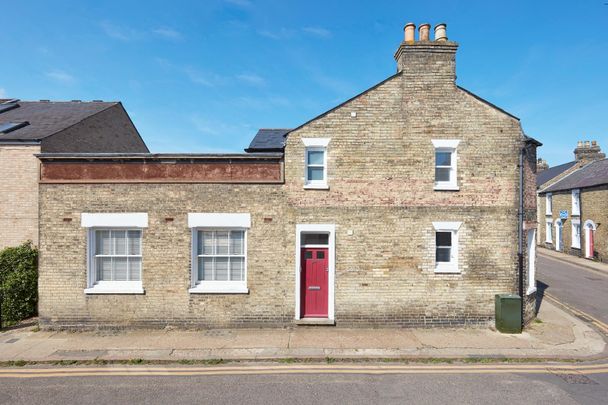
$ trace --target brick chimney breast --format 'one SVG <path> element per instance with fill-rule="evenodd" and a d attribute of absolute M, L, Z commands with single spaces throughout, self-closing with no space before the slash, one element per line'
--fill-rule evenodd
<path fill-rule="evenodd" d="M 408 23 L 405 28 L 405 40 L 401 43 L 394 56 L 397 63 L 397 71 L 414 80 L 418 80 L 421 84 L 428 85 L 439 85 L 454 84 L 456 79 L 455 67 L 456 63 L 455 58 L 458 45 L 456 42 L 448 41 L 447 37 L 445 24 L 438 24 L 435 28 L 435 40 L 431 41 L 428 35 L 430 24 L 422 24 L 420 27 L 420 41 L 413 40 L 415 25 L 412 23 Z"/>

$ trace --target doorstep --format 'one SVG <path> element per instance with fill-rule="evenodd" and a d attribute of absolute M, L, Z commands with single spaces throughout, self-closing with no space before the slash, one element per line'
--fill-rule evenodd
<path fill-rule="evenodd" d="M 307 325 L 328 326 L 335 326 L 335 320 L 327 318 L 302 318 L 298 320 L 295 320 L 295 324 L 298 325 Z"/>

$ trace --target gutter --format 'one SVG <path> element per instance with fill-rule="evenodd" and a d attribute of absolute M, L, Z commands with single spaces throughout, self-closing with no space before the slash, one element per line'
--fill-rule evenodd
<path fill-rule="evenodd" d="M 524 320 L 524 302 L 523 259 L 523 233 L 524 211 L 524 165 L 523 167 L 524 159 L 524 154 L 526 154 L 527 149 L 527 145 L 526 144 L 520 149 L 519 160 L 519 197 L 518 220 L 518 290 L 521 301 L 521 327 L 523 331 L 525 321 Z"/>

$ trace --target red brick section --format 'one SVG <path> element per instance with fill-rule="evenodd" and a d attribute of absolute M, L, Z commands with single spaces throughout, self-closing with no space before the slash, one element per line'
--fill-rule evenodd
<path fill-rule="evenodd" d="M 142 161 L 112 162 L 99 162 L 63 161 L 59 162 L 42 161 L 40 183 L 147 183 L 167 182 L 218 183 L 282 183 L 282 164 L 280 160 L 270 161 L 251 161 L 181 161 L 167 163 Z"/>

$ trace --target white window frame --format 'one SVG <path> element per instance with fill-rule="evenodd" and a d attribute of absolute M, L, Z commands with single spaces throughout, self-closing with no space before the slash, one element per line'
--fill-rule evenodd
<path fill-rule="evenodd" d="M 87 286 L 84 290 L 84 294 L 144 294 L 143 283 L 144 268 L 143 253 L 144 228 L 148 226 L 148 213 L 81 213 L 81 226 L 87 228 Z M 95 232 L 98 230 L 137 230 L 141 231 L 142 238 L 141 243 L 142 256 L 139 281 L 97 281 L 95 270 L 95 251 L 96 247 L 95 238 Z"/>
<path fill-rule="evenodd" d="M 571 191 L 572 195 L 572 215 L 575 216 L 580 216 L 580 189 L 574 189 Z"/>
<path fill-rule="evenodd" d="M 251 227 L 251 217 L 249 213 L 188 213 L 188 224 L 191 229 L 191 287 L 188 292 L 192 294 L 246 294 L 250 291 L 247 286 L 248 272 L 248 232 Z M 233 281 L 198 280 L 198 263 L 199 257 L 197 249 L 198 245 L 198 231 L 244 231 L 244 273 L 243 280 Z"/>
<path fill-rule="evenodd" d="M 302 138 L 302 141 L 305 147 L 304 166 L 304 189 L 328 189 L 328 146 L 331 138 Z M 310 180 L 308 177 L 308 167 L 311 166 L 308 161 L 308 156 L 310 151 L 323 152 L 323 180 Z M 315 167 L 319 167 L 321 165 L 314 165 Z"/>
<path fill-rule="evenodd" d="M 579 218 L 572 218 L 571 225 L 571 246 L 572 248 L 581 249 L 581 243 L 582 230 L 581 223 Z M 578 226 L 579 233 L 577 239 L 575 232 L 575 228 Z"/>
<path fill-rule="evenodd" d="M 545 196 L 546 214 L 547 215 L 552 215 L 552 193 L 547 193 Z"/>
<path fill-rule="evenodd" d="M 435 150 L 435 154 L 438 152 L 449 152 L 451 155 L 451 166 L 437 166 L 436 161 L 436 157 L 434 156 L 435 164 L 434 162 L 433 171 L 438 167 L 446 168 L 450 167 L 450 181 L 437 181 L 435 177 L 434 186 L 434 190 L 441 190 L 458 191 L 459 187 L 457 183 L 457 177 L 458 173 L 457 168 L 457 162 L 458 158 L 457 153 L 457 148 L 461 140 L 438 140 L 431 140 Z"/>
<path fill-rule="evenodd" d="M 546 221 L 545 233 L 546 235 L 545 242 L 548 243 L 553 243 L 553 223 L 551 218 L 547 218 Z"/>
<path fill-rule="evenodd" d="M 459 264 L 459 230 L 462 222 L 433 222 L 434 233 L 433 234 L 433 258 L 435 264 L 434 271 L 436 273 L 460 273 Z M 452 242 L 450 254 L 452 258 L 450 262 L 435 262 L 436 252 L 436 232 L 452 232 L 451 242 Z"/>
<path fill-rule="evenodd" d="M 528 283 L 527 294 L 529 295 L 533 293 L 537 290 L 535 277 L 536 267 L 536 229 L 529 229 L 527 234 L 528 260 Z"/>

